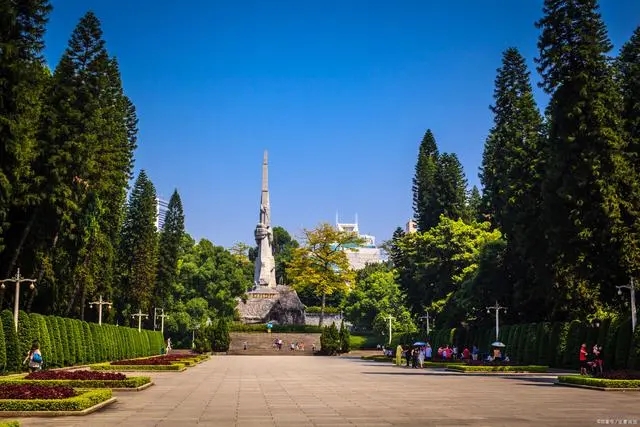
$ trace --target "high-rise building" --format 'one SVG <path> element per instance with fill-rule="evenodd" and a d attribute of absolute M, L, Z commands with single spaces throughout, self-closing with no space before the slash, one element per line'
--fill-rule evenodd
<path fill-rule="evenodd" d="M 415 220 L 414 219 L 410 219 L 406 224 L 405 229 L 405 233 L 407 233 L 408 234 L 417 232 L 417 224 Z"/>
<path fill-rule="evenodd" d="M 384 261 L 381 249 L 375 246 L 375 237 L 367 234 L 360 234 L 357 214 L 354 223 L 340 223 L 339 220 L 338 215 L 336 215 L 336 227 L 339 231 L 356 233 L 361 238 L 365 240 L 363 244 L 351 247 L 346 252 L 351 268 L 358 270 L 363 268 L 368 264 L 379 263 Z"/>
<path fill-rule="evenodd" d="M 159 231 L 163 228 L 166 215 L 168 211 L 168 202 L 158 197 L 156 199 L 156 219 L 155 224 L 158 231 Z"/>

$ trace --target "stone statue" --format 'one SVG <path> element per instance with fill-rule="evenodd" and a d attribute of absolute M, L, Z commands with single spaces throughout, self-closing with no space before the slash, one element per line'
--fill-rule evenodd
<path fill-rule="evenodd" d="M 254 233 L 256 242 L 258 249 L 258 253 L 255 261 L 254 278 L 254 284 L 257 286 L 265 286 L 271 288 L 276 288 L 275 267 L 275 263 L 272 246 L 273 238 L 270 220 L 270 209 L 268 179 L 268 162 L 267 153 L 265 150 L 262 168 L 262 187 L 260 205 L 260 217 Z"/>

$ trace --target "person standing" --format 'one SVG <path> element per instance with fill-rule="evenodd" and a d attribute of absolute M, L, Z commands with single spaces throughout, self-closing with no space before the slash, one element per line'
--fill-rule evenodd
<path fill-rule="evenodd" d="M 587 357 L 588 353 L 587 351 L 587 347 L 585 343 L 584 342 L 581 346 L 579 354 L 580 372 L 581 375 L 587 375 Z"/>
<path fill-rule="evenodd" d="M 34 341 L 31 348 L 28 353 L 23 362 L 23 364 L 28 364 L 29 370 L 32 372 L 38 371 L 42 369 L 43 360 L 38 341 Z"/>

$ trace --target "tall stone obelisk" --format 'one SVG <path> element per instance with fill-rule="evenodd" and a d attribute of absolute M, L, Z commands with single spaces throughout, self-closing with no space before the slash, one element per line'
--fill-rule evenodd
<path fill-rule="evenodd" d="M 270 216 L 270 207 L 268 181 L 268 162 L 267 151 L 265 151 L 263 160 L 262 171 L 262 187 L 260 205 L 260 212 L 259 221 L 255 230 L 255 238 L 258 249 L 258 253 L 255 261 L 254 282 L 255 287 L 265 286 L 271 288 L 276 288 L 275 266 L 275 262 L 273 254 L 273 237 Z"/>

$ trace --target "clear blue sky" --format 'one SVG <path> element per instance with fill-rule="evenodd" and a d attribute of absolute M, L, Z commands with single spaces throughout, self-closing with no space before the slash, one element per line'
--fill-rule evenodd
<path fill-rule="evenodd" d="M 136 153 L 136 170 L 146 168 L 160 195 L 167 197 L 178 187 L 185 208 L 187 229 L 195 238 L 205 237 L 227 248 L 237 241 L 251 243 L 258 214 L 263 149 L 269 149 L 272 220 L 296 235 L 322 221 L 334 222 L 337 210 L 345 221 L 358 214 L 361 231 L 376 235 L 380 243 L 411 217 L 411 181 L 419 142 L 426 128 L 432 128 L 441 151 L 457 152 L 471 185 L 476 184 L 484 140 L 491 125 L 490 105 L 496 68 L 500 65 L 501 52 L 511 45 L 519 48 L 533 68 L 538 33 L 533 24 L 541 15 L 542 0 L 373 1 L 355 0 L 294 1 L 200 0 L 181 2 L 162 0 L 53 0 L 54 9 L 48 26 L 46 57 L 55 67 L 79 18 L 91 8 L 102 22 L 108 50 L 119 59 L 125 90 L 137 107 L 140 120 L 139 148 Z M 601 6 L 616 52 L 640 22 L 640 3 L 636 0 L 603 0 Z M 539 103 L 547 102 L 538 90 Z"/>

